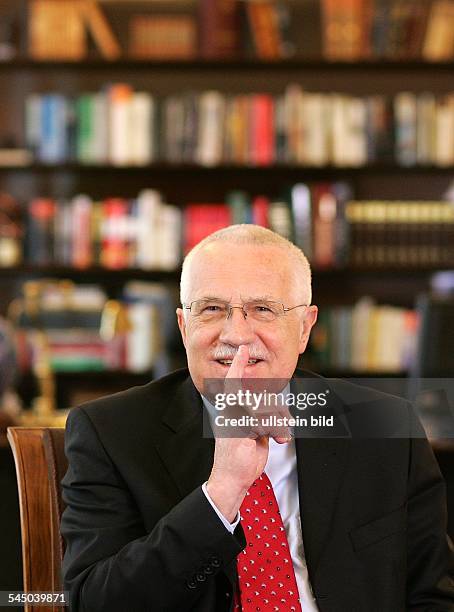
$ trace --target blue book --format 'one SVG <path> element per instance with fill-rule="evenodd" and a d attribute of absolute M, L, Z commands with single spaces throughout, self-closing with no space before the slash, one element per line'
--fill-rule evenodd
<path fill-rule="evenodd" d="M 41 110 L 41 133 L 40 144 L 38 154 L 39 160 L 44 163 L 56 164 L 66 161 L 68 156 L 68 135 L 67 131 L 68 117 L 67 102 L 65 96 L 58 94 L 47 94 L 42 97 Z"/>

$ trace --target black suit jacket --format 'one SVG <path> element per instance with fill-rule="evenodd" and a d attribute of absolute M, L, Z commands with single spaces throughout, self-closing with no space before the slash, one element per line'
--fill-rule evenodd
<path fill-rule="evenodd" d="M 232 609 L 233 591 L 237 581 L 235 559 L 247 543 L 240 524 L 232 536 L 224 527 L 200 488 L 208 478 L 213 462 L 214 440 L 202 437 L 202 401 L 185 369 L 161 379 L 90 403 L 71 411 L 67 425 L 66 446 L 69 468 L 62 485 L 66 506 L 61 527 L 67 546 L 63 568 L 65 588 L 70 591 L 71 611 L 227 612 Z M 300 506 L 305 555 L 314 596 L 321 612 L 397 612 L 407 610 L 432 612 L 454 610 L 454 590 L 452 556 L 446 535 L 445 486 L 427 440 L 408 437 L 391 439 L 357 436 L 352 439 L 312 437 L 296 440 Z M 403 400 L 382 395 L 368 403 L 381 410 L 385 405 L 408 416 L 408 407 Z M 354 431 L 359 401 L 355 406 L 344 411 Z M 339 381 L 337 397 L 348 396 L 352 388 Z M 345 400 L 339 399 L 336 409 L 347 406 Z"/>

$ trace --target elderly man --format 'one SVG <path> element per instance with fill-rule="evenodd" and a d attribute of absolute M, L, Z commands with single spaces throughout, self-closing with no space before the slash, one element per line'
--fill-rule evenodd
<path fill-rule="evenodd" d="M 209 236 L 192 250 L 184 262 L 181 281 L 181 308 L 176 311 L 189 366 L 150 384 L 92 402 L 72 411 L 67 424 L 67 454 L 70 466 L 63 482 L 66 507 L 61 528 L 67 544 L 64 566 L 65 587 L 70 591 L 71 609 L 83 611 L 218 612 L 234 610 L 252 611 L 395 612 L 402 610 L 454 611 L 452 559 L 445 532 L 444 485 L 427 441 L 423 437 L 369 438 L 346 436 L 289 437 L 290 428 L 276 433 L 271 430 L 244 436 L 211 438 L 203 436 L 203 414 L 214 422 L 212 402 L 206 392 L 206 380 L 284 380 L 284 384 L 298 376 L 297 361 L 305 349 L 318 312 L 311 304 L 310 268 L 301 250 L 269 230 L 253 226 L 233 226 Z M 409 414 L 405 401 L 381 394 L 368 403 L 380 408 L 391 404 L 393 414 Z M 350 433 L 355 429 L 357 406 L 365 403 L 357 400 L 353 410 L 343 409 L 338 418 Z M 344 407 L 342 380 L 337 390 L 338 404 Z"/>

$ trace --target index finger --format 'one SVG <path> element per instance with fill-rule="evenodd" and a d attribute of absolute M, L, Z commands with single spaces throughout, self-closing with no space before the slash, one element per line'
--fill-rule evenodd
<path fill-rule="evenodd" d="M 233 358 L 232 363 L 225 378 L 242 379 L 244 371 L 249 359 L 249 350 L 247 345 L 240 345 L 237 352 Z"/>

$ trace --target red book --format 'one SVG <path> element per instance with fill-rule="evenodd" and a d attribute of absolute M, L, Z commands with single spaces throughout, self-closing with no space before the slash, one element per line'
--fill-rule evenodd
<path fill-rule="evenodd" d="M 87 196 L 76 196 L 72 202 L 72 217 L 73 221 L 72 230 L 72 263 L 74 267 L 81 268 L 86 268 L 93 264 L 92 233 L 91 220 L 92 222 L 92 202 Z"/>
<path fill-rule="evenodd" d="M 252 114 L 251 147 L 252 151 L 251 160 L 255 165 L 270 165 L 274 160 L 275 145 L 274 140 L 274 102 L 272 96 L 265 94 L 252 95 Z"/>
<path fill-rule="evenodd" d="M 113 269 L 122 269 L 127 267 L 129 259 L 128 249 L 127 226 L 128 203 L 126 200 L 118 198 L 111 198 L 103 202 L 102 207 L 103 213 L 102 230 L 101 265 Z"/>
<path fill-rule="evenodd" d="M 204 238 L 210 234 L 231 224 L 230 208 L 225 204 L 194 204 L 187 204 L 185 212 L 184 249 L 185 254 L 187 253 Z"/>
<path fill-rule="evenodd" d="M 313 262 L 316 267 L 332 267 L 335 263 L 335 238 L 337 207 L 336 197 L 331 190 L 330 185 L 322 184 L 313 187 L 313 255 Z"/>
<path fill-rule="evenodd" d="M 268 212 L 269 208 L 269 200 L 267 197 L 258 195 L 254 198 L 252 202 L 252 224 L 258 225 L 269 228 Z"/>

